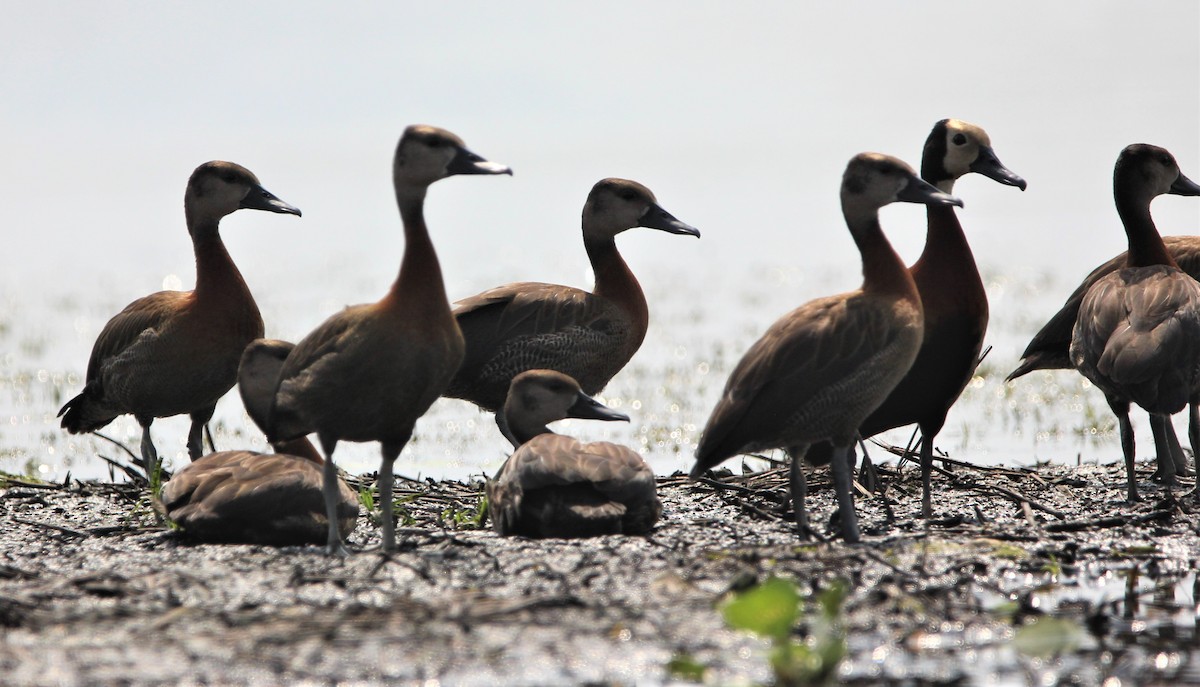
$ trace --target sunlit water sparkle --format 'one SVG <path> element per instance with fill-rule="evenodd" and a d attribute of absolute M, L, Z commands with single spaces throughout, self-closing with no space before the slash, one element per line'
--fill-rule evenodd
<path fill-rule="evenodd" d="M 555 429 L 586 439 L 616 441 L 636 448 L 660 475 L 688 469 L 699 435 L 729 373 L 747 347 L 779 316 L 812 297 L 853 288 L 858 275 L 828 268 L 806 270 L 791 266 L 757 265 L 734 278 L 726 272 L 704 276 L 675 266 L 639 270 L 651 309 L 651 329 L 636 357 L 598 397 L 633 417 L 629 424 L 563 420 Z M 952 411 L 936 445 L 954 458 L 985 464 L 1029 465 L 1038 462 L 1112 462 L 1120 459 L 1114 421 L 1102 397 L 1079 375 L 1070 371 L 1034 373 L 1010 385 L 1003 382 L 1032 333 L 1060 304 L 1075 283 L 1038 273 L 984 271 L 993 313 L 986 343 L 994 347 Z M 56 413 L 63 403 L 81 389 L 88 350 L 109 316 L 138 294 L 136 279 L 107 278 L 86 293 L 61 284 L 39 290 L 8 288 L 0 307 L 0 470 L 48 479 L 109 477 L 110 469 L 96 454 L 124 460 L 118 448 L 89 435 L 71 436 L 59 428 Z M 411 476 L 462 479 L 496 471 L 509 450 L 489 416 L 463 401 L 442 399 L 419 421 L 416 433 L 398 463 L 398 471 Z M 250 278 L 267 322 L 267 335 L 296 340 L 324 316 L 345 304 L 332 303 L 321 280 L 274 275 L 259 286 Z M 212 425 L 218 449 L 266 449 L 265 439 L 247 417 L 235 392 L 220 401 Z M 185 463 L 187 418 L 157 419 L 152 430 L 161 456 L 171 466 Z M 377 469 L 376 445 L 342 443 L 336 455 L 339 466 L 354 474 Z M 141 430 L 127 415 L 103 430 L 136 452 Z M 1134 414 L 1141 456 L 1153 450 L 1145 417 Z M 910 428 L 890 431 L 880 437 L 893 444 L 907 444 Z M 451 283 L 452 298 L 464 296 L 488 282 L 466 287 Z M 172 286 L 183 280 L 168 274 L 162 282 Z M 763 462 L 750 458 L 746 465 L 760 468 Z M 362 292 L 381 287 L 364 282 Z M 881 450 L 875 460 L 893 460 Z"/>

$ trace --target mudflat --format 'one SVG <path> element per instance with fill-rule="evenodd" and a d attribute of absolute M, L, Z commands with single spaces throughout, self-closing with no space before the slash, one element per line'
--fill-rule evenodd
<path fill-rule="evenodd" d="M 0 683 L 25 685 L 362 683 L 442 685 L 746 684 L 771 682 L 767 641 L 728 627 L 720 610 L 726 598 L 773 576 L 793 581 L 804 599 L 842 580 L 849 590 L 838 621 L 848 650 L 835 675 L 846 684 L 1101 683 L 1114 676 L 1127 684 L 1200 684 L 1197 600 L 1200 531 L 1189 478 L 1169 503 L 1142 463 L 1143 502 L 1126 504 L 1122 465 L 975 468 L 963 465 L 935 477 L 935 520 L 919 520 L 920 484 L 915 465 L 889 463 L 879 468 L 881 490 L 858 498 L 865 543 L 800 542 L 791 528 L 784 469 L 692 482 L 681 476 L 660 478 L 665 517 L 649 537 L 610 536 L 580 540 L 498 538 L 477 516 L 482 484 L 400 480 L 396 493 L 400 552 L 388 558 L 368 549 L 379 542 L 375 516 L 364 512 L 351 542 L 365 550 L 345 558 L 327 557 L 319 547 L 281 548 L 194 544 L 156 521 L 144 491 L 135 485 L 72 481 L 65 485 L 6 479 L 0 488 Z M 822 533 L 834 508 L 827 472 L 810 473 L 810 509 Z M 801 641 L 814 629 L 803 614 L 792 635 Z"/>

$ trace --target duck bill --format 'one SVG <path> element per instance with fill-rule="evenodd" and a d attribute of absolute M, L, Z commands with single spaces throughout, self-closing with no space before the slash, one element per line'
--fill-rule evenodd
<path fill-rule="evenodd" d="M 639 226 L 649 228 L 661 230 L 672 234 L 700 236 L 699 230 L 679 220 L 656 203 L 652 203 L 639 220 Z"/>
<path fill-rule="evenodd" d="M 583 419 L 590 419 L 606 421 L 630 421 L 629 417 L 606 406 L 581 391 L 575 402 L 567 411 L 567 417 Z"/>
<path fill-rule="evenodd" d="M 999 160 L 990 146 L 983 146 L 980 150 L 978 157 L 970 166 L 970 170 L 1005 185 L 1018 187 L 1023 192 L 1027 186 L 1026 181 L 1004 166 Z"/>
<path fill-rule="evenodd" d="M 1188 196 L 1196 196 L 1200 195 L 1200 185 L 1190 179 L 1181 173 L 1179 175 L 1168 191 L 1169 194 Z"/>
<path fill-rule="evenodd" d="M 258 186 L 253 186 L 241 202 L 239 207 L 245 209 L 252 209 L 268 211 L 278 213 L 292 214 L 298 216 L 302 214 L 300 209 L 283 201 L 262 187 Z"/>
<path fill-rule="evenodd" d="M 497 175 L 502 174 L 512 175 L 513 173 L 510 167 L 487 160 L 481 156 L 465 148 L 460 148 L 447 167 L 448 173 L 452 175 L 481 174 Z"/>
<path fill-rule="evenodd" d="M 950 205 L 963 207 L 963 202 L 955 196 L 940 191 L 935 187 L 914 175 L 910 179 L 908 185 L 900 191 L 896 197 L 898 201 L 924 204 L 929 205 Z"/>

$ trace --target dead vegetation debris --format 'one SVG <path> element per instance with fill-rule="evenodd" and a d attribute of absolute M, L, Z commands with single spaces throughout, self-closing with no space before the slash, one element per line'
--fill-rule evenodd
<path fill-rule="evenodd" d="M 838 541 L 835 521 L 819 528 L 825 541 L 803 542 L 792 533 L 786 468 L 691 481 L 680 474 L 659 479 L 665 517 L 650 536 L 541 541 L 496 537 L 480 520 L 481 484 L 398 478 L 395 498 L 400 552 L 387 557 L 367 552 L 344 558 L 327 558 L 318 547 L 199 546 L 156 523 L 141 485 L 73 481 L 55 485 L 5 478 L 0 488 L 0 682 L 14 684 L 270 683 L 303 680 L 402 683 L 437 679 L 442 684 L 666 684 L 700 677 L 709 684 L 770 681 L 763 642 L 726 628 L 716 608 L 724 596 L 774 575 L 792 580 L 809 597 L 841 580 L 850 586 L 844 610 L 849 652 L 838 678 L 850 684 L 942 684 L 1052 676 L 1099 684 L 1109 677 L 1132 678 L 1139 684 L 1181 684 L 1200 679 L 1196 602 L 1200 528 L 1186 498 L 1125 504 L 1123 466 L 988 468 L 948 460 L 935 478 L 935 519 L 919 519 L 920 471 L 904 461 L 875 465 L 874 494 L 864 488 L 858 503 L 866 542 L 852 547 Z M 1077 646 L 1049 657 L 1033 657 L 1014 648 L 1013 637 L 1047 616 L 1066 618 L 1080 631 Z M 814 513 L 834 512 L 829 475 L 817 470 L 808 480 Z M 377 517 L 364 512 L 351 542 L 366 551 L 378 543 Z M 372 476 L 350 478 L 353 488 L 369 494 Z M 670 667 L 687 664 L 687 677 Z"/>

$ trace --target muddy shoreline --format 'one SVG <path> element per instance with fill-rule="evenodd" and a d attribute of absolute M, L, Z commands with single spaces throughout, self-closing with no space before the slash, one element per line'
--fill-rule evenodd
<path fill-rule="evenodd" d="M 935 521 L 918 520 L 920 480 L 912 464 L 879 468 L 885 492 L 859 499 L 865 543 L 798 542 L 787 523 L 786 476 L 781 469 L 696 484 L 676 475 L 659 480 L 665 516 L 651 536 L 563 540 L 502 539 L 474 524 L 480 485 L 402 480 L 399 485 L 401 551 L 388 559 L 370 551 L 343 559 L 325 557 L 320 549 L 196 545 L 156 524 L 144 494 L 129 485 L 74 481 L 65 486 L 7 481 L 0 488 L 0 683 L 20 685 L 361 683 L 468 685 L 523 684 L 687 684 L 699 674 L 705 684 L 770 683 L 766 641 L 727 628 L 718 608 L 726 595 L 774 575 L 795 581 L 805 597 L 842 579 L 850 585 L 842 619 L 849 649 L 837 677 L 847 684 L 1200 684 L 1196 594 L 1200 531 L 1192 500 L 1167 504 L 1142 463 L 1143 503 L 1125 504 L 1121 466 L 1041 466 L 1031 469 L 961 467 L 935 478 Z M 810 502 L 820 524 L 834 510 L 828 476 L 820 471 L 810 478 Z M 378 527 L 363 513 L 351 542 L 366 548 L 378 543 Z M 1049 641 L 1026 629 L 1049 615 L 1067 621 Z M 669 668 L 673 661 L 694 667 L 692 672 Z M 809 631 L 802 619 L 796 638 Z"/>

